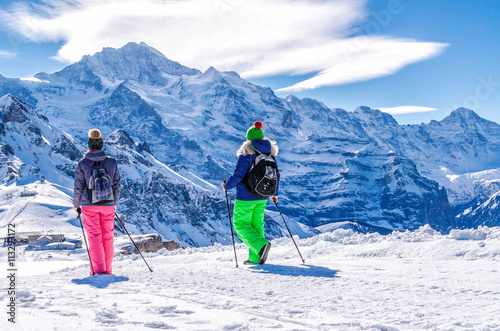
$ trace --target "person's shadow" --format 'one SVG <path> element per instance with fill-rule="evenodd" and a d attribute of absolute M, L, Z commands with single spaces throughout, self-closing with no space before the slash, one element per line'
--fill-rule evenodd
<path fill-rule="evenodd" d="M 334 270 L 324 267 L 305 264 L 300 266 L 291 266 L 268 264 L 259 265 L 251 266 L 248 268 L 260 273 L 267 273 L 281 275 L 285 276 L 306 277 L 335 278 L 339 270 Z"/>
<path fill-rule="evenodd" d="M 109 286 L 110 284 L 120 282 L 128 281 L 130 279 L 128 278 L 123 276 L 109 275 L 97 275 L 95 276 L 91 276 L 81 279 L 73 279 L 72 282 L 79 285 L 89 285 L 98 288 L 105 288 Z"/>

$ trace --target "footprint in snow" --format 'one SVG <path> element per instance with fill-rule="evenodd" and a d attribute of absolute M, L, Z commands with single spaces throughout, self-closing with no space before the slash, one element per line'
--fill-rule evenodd
<path fill-rule="evenodd" d="M 244 324 L 240 323 L 236 323 L 236 324 L 227 325 L 223 327 L 223 330 L 228 331 L 244 330 L 248 330 L 248 326 Z"/>
<path fill-rule="evenodd" d="M 165 323 L 161 322 L 148 322 L 150 323 L 145 323 L 144 326 L 148 328 L 161 329 L 176 329 L 176 328 Z"/>
<path fill-rule="evenodd" d="M 104 324 L 119 324 L 122 322 L 118 315 L 114 313 L 101 310 L 100 312 L 96 312 L 96 316 L 95 321 Z"/>
<path fill-rule="evenodd" d="M 22 291 L 17 291 L 16 295 L 19 301 L 22 302 L 31 302 L 35 301 L 36 297 L 35 295 L 28 291 L 20 290 Z"/>
<path fill-rule="evenodd" d="M 176 310 L 174 311 L 173 312 L 173 313 L 180 314 L 184 314 L 188 315 L 196 313 L 194 311 L 186 310 Z"/>
<path fill-rule="evenodd" d="M 147 310 L 155 314 L 161 314 L 161 315 L 170 313 L 174 312 L 177 308 L 177 305 L 173 305 L 171 306 L 155 307 Z"/>

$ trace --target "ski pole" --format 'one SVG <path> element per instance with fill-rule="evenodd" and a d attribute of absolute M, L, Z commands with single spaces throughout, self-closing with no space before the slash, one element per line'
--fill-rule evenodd
<path fill-rule="evenodd" d="M 278 211 L 279 212 L 284 223 L 294 244 L 301 258 L 303 263 L 305 263 L 305 261 L 301 254 L 299 249 L 288 226 L 277 204 L 277 202 L 274 202 Z"/>
<path fill-rule="evenodd" d="M 236 268 L 238 268 L 238 264 L 236 251 L 235 244 L 233 228 L 232 221 L 229 204 L 228 198 L 228 194 L 226 188 L 225 191 L 227 205 L 229 218 L 229 219 L 231 231 L 233 247 L 234 251 L 235 258 Z M 226 180 L 224 178 L 223 182 L 225 186 L 226 183 Z"/>
<path fill-rule="evenodd" d="M 136 244 L 133 240 L 130 234 L 126 229 L 123 223 L 115 211 L 115 215 L 118 220 L 126 233 L 127 233 L 130 239 L 139 253 L 142 258 L 146 264 L 150 271 L 150 272 L 154 272 L 153 271 L 146 261 Z"/>
<path fill-rule="evenodd" d="M 85 233 L 83 226 L 83 223 L 81 217 L 81 210 L 82 209 L 78 208 L 78 218 L 80 222 L 82 230 L 82 232 L 85 243 L 89 258 L 89 260 L 91 267 L 92 272 L 92 276 L 96 275 L 95 274 L 92 263 L 89 251 L 89 246 L 88 246 L 86 238 Z"/>

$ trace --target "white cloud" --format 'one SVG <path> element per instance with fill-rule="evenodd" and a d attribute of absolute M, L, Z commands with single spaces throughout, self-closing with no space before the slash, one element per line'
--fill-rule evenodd
<path fill-rule="evenodd" d="M 356 46 L 355 39 L 347 39 L 341 42 L 342 47 L 338 48 L 337 43 L 321 46 L 316 50 L 310 52 L 309 57 L 312 61 L 327 54 L 330 61 L 328 66 L 325 60 L 324 63 L 326 68 L 313 77 L 286 88 L 280 89 L 276 92 L 299 92 L 305 90 L 314 89 L 323 86 L 339 85 L 372 79 L 393 74 L 410 64 L 430 58 L 442 52 L 447 44 L 422 42 L 399 39 L 389 39 L 378 37 L 366 37 L 366 44 L 361 48 Z"/>
<path fill-rule="evenodd" d="M 44 5 L 19 5 L 0 12 L 0 21 L 14 32 L 30 40 L 40 42 L 64 40 L 64 44 L 57 54 L 59 60 L 70 63 L 80 60 L 83 55 L 95 53 L 105 47 L 120 47 L 130 41 L 143 41 L 156 48 L 168 57 L 185 65 L 203 70 L 213 66 L 220 70 L 234 70 L 247 78 L 284 74 L 289 75 L 315 74 L 313 78 L 298 83 L 280 91 L 297 91 L 366 80 L 389 75 L 412 63 L 435 56 L 445 48 L 445 44 L 365 36 L 351 38 L 354 28 L 367 20 L 366 0 L 272 0 L 183 0 L 141 0 L 88 0 L 68 1 L 46 0 Z"/>
<path fill-rule="evenodd" d="M 0 58 L 5 57 L 12 57 L 17 55 L 17 53 L 9 51 L 0 50 Z"/>
<path fill-rule="evenodd" d="M 388 113 L 392 115 L 400 115 L 404 114 L 417 113 L 435 111 L 439 109 L 427 107 L 413 106 L 399 106 L 397 107 L 388 107 L 378 108 L 380 111 Z"/>

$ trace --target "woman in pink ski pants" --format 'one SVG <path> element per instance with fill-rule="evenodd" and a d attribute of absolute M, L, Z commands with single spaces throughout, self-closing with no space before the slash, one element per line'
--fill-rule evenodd
<path fill-rule="evenodd" d="M 74 190 L 74 208 L 77 212 L 81 211 L 85 228 L 87 234 L 91 266 L 90 275 L 99 274 L 112 274 L 112 263 L 114 252 L 113 240 L 115 208 L 118 202 L 120 191 L 120 175 L 118 169 L 116 160 L 108 155 L 102 149 L 104 143 L 100 131 L 96 129 L 92 129 L 89 133 L 88 145 L 89 150 L 78 164 L 75 175 Z M 112 179 L 112 183 L 111 188 L 113 192 L 114 200 L 105 203 L 93 204 L 89 197 L 89 193 L 87 189 L 93 170 L 89 164 L 92 162 L 101 166 Z"/>

